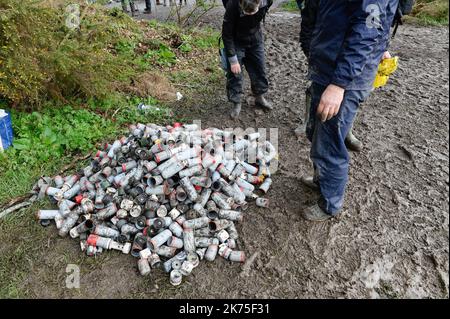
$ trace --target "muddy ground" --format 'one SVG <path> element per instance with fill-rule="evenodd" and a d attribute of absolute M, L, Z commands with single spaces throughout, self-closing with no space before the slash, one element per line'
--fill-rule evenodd
<path fill-rule="evenodd" d="M 76 241 L 58 238 L 53 227 L 33 231 L 43 232 L 48 241 L 31 244 L 30 250 L 48 247 L 48 253 L 29 261 L 32 272 L 22 277 L 20 287 L 29 297 L 148 298 L 414 298 L 448 298 L 449 272 L 449 145 L 449 91 L 448 28 L 402 26 L 391 44 L 391 52 L 400 57 L 400 67 L 387 86 L 373 93 L 361 110 L 355 124 L 355 133 L 364 143 L 363 151 L 352 155 L 350 175 L 344 210 L 338 218 L 319 224 L 303 221 L 300 211 L 315 201 L 317 195 L 302 186 L 299 177 L 310 172 L 309 144 L 305 138 L 295 138 L 293 130 L 303 115 L 304 91 L 307 86 L 307 64 L 298 44 L 300 15 L 274 11 L 266 20 L 267 65 L 271 87 L 269 97 L 275 104 L 275 111 L 265 113 L 253 107 L 250 99 L 244 107 L 240 120 L 234 123 L 228 116 L 230 106 L 226 101 L 224 89 L 218 84 L 217 95 L 206 97 L 200 104 L 187 101 L 176 110 L 179 115 L 192 120 L 201 120 L 203 127 L 277 128 L 279 133 L 280 165 L 270 192 L 271 208 L 267 210 L 251 205 L 244 222 L 239 227 L 241 248 L 247 252 L 250 261 L 246 265 L 231 264 L 220 259 L 213 263 L 202 262 L 178 289 L 169 285 L 167 274 L 155 271 L 149 279 L 138 276 L 135 259 L 111 252 L 94 261 L 82 256 Z M 65 268 L 68 263 L 81 264 L 81 289 L 65 289 Z M 208 15 L 209 25 L 220 27 L 222 8 Z"/>

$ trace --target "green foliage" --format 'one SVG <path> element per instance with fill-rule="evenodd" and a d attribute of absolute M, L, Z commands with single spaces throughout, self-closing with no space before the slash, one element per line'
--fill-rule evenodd
<path fill-rule="evenodd" d="M 158 106 L 159 110 L 152 112 L 141 112 L 135 107 L 142 101 L 136 98 L 132 98 L 127 101 L 124 107 L 118 109 L 114 118 L 105 118 L 105 112 L 94 113 L 93 109 L 102 110 L 111 110 L 111 105 L 104 101 L 101 108 L 97 103 L 85 109 L 76 109 L 70 106 L 66 106 L 55 108 L 50 107 L 41 112 L 28 113 L 12 111 L 12 119 L 15 136 L 13 147 L 2 154 L 10 159 L 11 168 L 16 168 L 23 165 L 31 165 L 57 158 L 61 158 L 64 154 L 73 153 L 85 153 L 93 150 L 97 141 L 107 138 L 112 139 L 115 135 L 115 131 L 119 130 L 121 125 L 132 123 L 139 121 L 160 120 L 169 115 L 166 108 Z M 158 105 L 154 99 L 146 99 L 144 103 L 152 105 Z M 0 172 L 4 168 L 0 166 Z"/>
<path fill-rule="evenodd" d="M 289 0 L 285 2 L 280 7 L 286 11 L 293 12 L 299 12 L 299 9 L 297 4 L 295 0 Z"/>
<path fill-rule="evenodd" d="M 118 54 L 127 55 L 132 55 L 134 52 L 136 45 L 136 43 L 129 41 L 119 40 L 115 45 L 115 50 Z"/>
<path fill-rule="evenodd" d="M 53 175 L 56 168 L 72 160 L 74 154 L 84 155 L 96 149 L 100 141 L 111 141 L 126 131 L 124 129 L 128 124 L 140 122 L 145 123 L 151 122 L 156 123 L 167 122 L 171 115 L 170 110 L 163 106 L 159 105 L 157 101 L 151 98 L 142 100 L 134 97 L 128 99 L 117 95 L 105 100 L 90 100 L 83 110 L 69 106 L 56 106 L 47 105 L 42 112 L 35 112 L 29 113 L 18 111 L 12 111 L 13 126 L 15 137 L 13 146 L 0 153 L 0 205 L 9 198 L 28 192 L 39 176 L 48 174 Z M 142 102 L 156 107 L 145 111 L 139 111 L 136 106 Z"/>
<path fill-rule="evenodd" d="M 96 3 L 88 4 L 82 0 L 56 0 L 51 2 L 44 0 L 0 0 L 0 79 L 0 99 L 6 100 L 17 109 L 35 110 L 44 107 L 47 100 L 55 100 L 68 104 L 74 98 L 84 100 L 93 99 L 104 99 L 127 85 L 141 73 L 153 68 L 165 68 L 174 66 L 180 56 L 185 56 L 197 50 L 211 49 L 217 42 L 217 32 L 199 30 L 181 29 L 175 25 L 155 22 L 137 22 L 117 8 L 108 10 Z M 67 4 L 79 3 L 80 19 L 79 28 L 71 29 L 67 26 Z M 147 42 L 152 44 L 148 50 L 143 50 L 141 45 Z M 154 28 L 157 32 L 147 33 Z"/>
<path fill-rule="evenodd" d="M 418 0 L 414 9 L 412 15 L 415 18 L 421 23 L 427 25 L 449 25 L 449 0 Z"/>
<path fill-rule="evenodd" d="M 179 35 L 182 42 L 182 46 L 187 46 L 193 49 L 198 49 L 203 50 L 218 47 L 218 40 L 220 36 L 219 32 L 211 28 L 207 28 L 197 29 L 199 28 L 185 29 L 181 28 L 173 23 L 161 23 L 156 20 L 149 20 L 148 24 L 150 27 L 160 31 L 161 34 L 166 34 L 168 39 L 169 38 Z"/>
<path fill-rule="evenodd" d="M 69 106 L 65 106 L 61 108 L 48 108 L 43 113 L 34 112 L 30 114 L 26 113 L 16 112 L 12 112 L 13 127 L 15 134 L 14 145 L 10 152 L 11 157 L 16 158 L 13 164 L 13 167 L 24 165 L 32 165 L 38 162 L 45 162 L 52 158 L 59 158 L 67 152 L 74 152 L 81 151 L 86 152 L 93 149 L 95 141 L 111 133 L 110 129 L 107 122 L 103 117 L 88 110 L 76 110 Z"/>
<path fill-rule="evenodd" d="M 103 98 L 114 90 L 113 82 L 126 81 L 134 74 L 131 63 L 121 55 L 117 55 L 111 48 L 124 43 L 138 42 L 142 37 L 142 33 L 133 20 L 125 14 L 115 11 L 108 12 L 97 5 L 87 5 L 84 1 L 80 1 L 81 22 L 79 28 L 71 29 L 67 27 L 67 14 L 65 10 L 68 1 L 61 1 L 60 5 L 52 6 L 45 1 L 39 0 L 0 0 L 0 47 L 0 96 L 15 104 L 36 104 L 51 98 L 65 101 L 66 96 L 92 97 Z"/>
<path fill-rule="evenodd" d="M 218 46 L 218 40 L 220 36 L 218 32 L 211 29 L 207 29 L 203 30 L 197 30 L 196 34 L 194 29 L 193 33 L 197 35 L 193 38 L 193 45 L 199 49 L 203 49 L 214 48 Z"/>
<path fill-rule="evenodd" d="M 190 35 L 184 35 L 184 33 L 181 37 L 182 43 L 178 48 L 181 52 L 186 53 L 190 52 L 194 49 L 193 48 L 191 44 L 193 41 L 193 37 Z"/>
<path fill-rule="evenodd" d="M 166 44 L 162 43 L 161 43 L 158 49 L 154 50 L 151 49 L 147 51 L 147 52 L 144 56 L 145 58 L 150 59 L 152 62 L 161 66 L 171 66 L 176 63 L 176 55 Z"/>

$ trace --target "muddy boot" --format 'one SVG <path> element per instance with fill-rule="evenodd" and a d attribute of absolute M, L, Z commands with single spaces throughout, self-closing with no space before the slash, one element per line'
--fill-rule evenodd
<path fill-rule="evenodd" d="M 352 130 L 350 130 L 345 139 L 345 143 L 348 149 L 352 151 L 359 152 L 361 151 L 362 147 L 362 143 L 353 135 Z"/>
<path fill-rule="evenodd" d="M 325 221 L 333 217 L 332 215 L 328 214 L 320 208 L 318 204 L 314 204 L 314 205 L 305 209 L 303 213 L 303 217 L 307 220 L 316 222 L 320 222 Z"/>
<path fill-rule="evenodd" d="M 273 105 L 266 100 L 263 95 L 259 95 L 255 97 L 255 105 L 260 107 L 266 110 L 271 110 L 273 109 Z"/>
<path fill-rule="evenodd" d="M 231 118 L 234 120 L 238 118 L 241 110 L 241 103 L 234 103 L 233 108 L 230 114 Z"/>
<path fill-rule="evenodd" d="M 302 176 L 300 180 L 302 183 L 303 184 L 309 188 L 315 191 L 319 191 L 320 189 L 319 184 L 315 181 L 313 176 Z"/>

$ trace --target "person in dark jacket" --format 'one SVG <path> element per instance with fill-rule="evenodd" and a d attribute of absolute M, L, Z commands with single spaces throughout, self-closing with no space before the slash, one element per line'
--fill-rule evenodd
<path fill-rule="evenodd" d="M 315 24 L 307 47 L 309 64 L 309 76 L 312 82 L 310 113 L 306 130 L 307 136 L 311 143 L 310 155 L 314 168 L 314 176 L 302 178 L 304 183 L 320 191 L 318 203 L 306 209 L 303 214 L 306 219 L 314 221 L 323 221 L 339 214 L 343 206 L 345 189 L 348 179 L 349 156 L 345 143 L 345 139 L 351 127 L 360 103 L 366 99 L 372 90 L 372 85 L 380 62 L 386 55 L 389 39 L 390 28 L 398 5 L 398 0 L 319 0 Z"/>
<path fill-rule="evenodd" d="M 302 50 L 306 57 L 309 57 L 309 48 L 312 35 L 315 25 L 317 17 L 316 17 L 318 10 L 319 0 L 305 0 L 304 3 L 304 7 L 302 13 L 301 27 L 300 38 L 300 45 Z M 356 137 L 353 133 L 353 127 L 351 127 L 345 139 L 345 143 L 348 149 L 353 151 L 360 152 L 362 148 L 362 143 Z M 299 127 L 294 131 L 297 136 L 303 135 L 304 131 L 303 125 L 299 125 Z M 310 88 L 308 88 L 306 94 L 310 96 Z"/>
<path fill-rule="evenodd" d="M 301 48 L 303 52 L 308 59 L 309 54 L 310 44 L 311 40 L 313 31 L 316 24 L 318 10 L 319 4 L 319 0 L 304 0 L 303 3 L 303 7 L 301 20 L 300 43 Z"/>
<path fill-rule="evenodd" d="M 250 78 L 252 92 L 255 97 L 255 104 L 267 110 L 272 110 L 272 105 L 264 97 L 268 90 L 269 86 L 265 66 L 264 42 L 261 27 L 261 22 L 264 18 L 271 4 L 271 0 L 228 0 L 226 4 L 226 10 L 223 21 L 222 34 L 225 50 L 228 62 L 227 81 L 227 93 L 228 99 L 234 106 L 230 115 L 234 119 L 238 118 L 241 110 L 241 101 L 243 93 L 243 79 L 242 68 L 245 66 Z"/>

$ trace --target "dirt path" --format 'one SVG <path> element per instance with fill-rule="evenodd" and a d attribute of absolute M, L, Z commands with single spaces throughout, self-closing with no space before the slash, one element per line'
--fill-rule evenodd
<path fill-rule="evenodd" d="M 80 291 L 63 289 L 65 264 L 78 260 L 80 253 L 76 242 L 57 238 L 53 229 L 48 229 L 49 242 L 40 244 L 55 248 L 40 260 L 32 261 L 35 271 L 22 283 L 32 297 L 52 297 L 235 298 L 242 298 L 392 297 L 448 298 L 449 249 L 448 206 L 449 178 L 448 137 L 449 95 L 448 29 L 407 26 L 401 28 L 392 45 L 392 52 L 400 56 L 400 68 L 386 87 L 374 93 L 365 104 L 356 122 L 355 131 L 366 146 L 361 153 L 352 155 L 350 178 L 344 211 L 339 218 L 322 224 L 306 223 L 300 216 L 300 210 L 315 200 L 317 196 L 300 185 L 299 177 L 310 170 L 308 141 L 294 137 L 292 132 L 303 113 L 304 91 L 307 85 L 307 65 L 298 45 L 299 15 L 277 12 L 267 18 L 266 27 L 267 60 L 271 87 L 269 98 L 275 102 L 275 111 L 266 114 L 246 104 L 240 120 L 236 123 L 228 118 L 229 107 L 222 87 L 218 87 L 217 96 L 210 97 L 200 106 L 179 108 L 179 114 L 193 120 L 201 119 L 203 127 L 279 128 L 280 166 L 269 194 L 271 209 L 261 210 L 252 205 L 246 214 L 246 221 L 239 226 L 241 247 L 254 262 L 242 266 L 219 260 L 213 263 L 202 263 L 179 288 L 170 287 L 166 274 L 156 273 L 144 279 L 137 274 L 133 257 L 110 253 L 93 262 L 83 258 Z M 211 26 L 220 27 L 220 10 L 210 16 Z M 54 277 L 43 274 L 54 269 Z"/>

